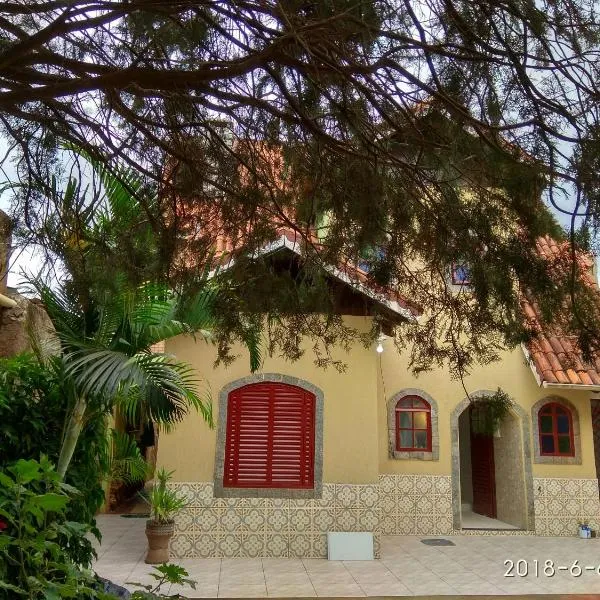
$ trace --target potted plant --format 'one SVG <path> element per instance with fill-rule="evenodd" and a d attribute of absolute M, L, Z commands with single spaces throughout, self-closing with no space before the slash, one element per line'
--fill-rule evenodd
<path fill-rule="evenodd" d="M 150 506 L 150 517 L 146 524 L 146 534 L 148 541 L 148 550 L 145 562 L 149 564 L 167 563 L 169 559 L 169 544 L 174 532 L 174 516 L 188 504 L 184 497 L 174 490 L 167 487 L 168 482 L 172 479 L 173 471 L 167 472 L 163 467 L 156 473 L 156 482 L 147 496 L 146 500 Z"/>

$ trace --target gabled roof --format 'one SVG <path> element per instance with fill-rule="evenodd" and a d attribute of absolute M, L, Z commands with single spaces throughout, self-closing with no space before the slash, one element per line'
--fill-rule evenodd
<path fill-rule="evenodd" d="M 559 325 L 542 325 L 541 314 L 537 303 L 524 295 L 520 303 L 528 325 L 537 334 L 523 349 L 539 385 L 545 387 L 573 387 L 577 389 L 600 389 L 600 356 L 591 362 L 586 362 L 578 345 L 576 336 L 567 334 Z M 537 239 L 537 247 L 539 254 L 552 265 L 560 270 L 570 259 L 570 246 L 568 242 L 559 243 L 548 236 Z M 578 253 L 577 259 L 582 271 L 582 277 L 585 284 L 597 289 L 597 284 L 591 272 L 594 261 L 588 254 Z"/>
<path fill-rule="evenodd" d="M 420 308 L 411 303 L 392 288 L 385 288 L 374 285 L 369 279 L 368 274 L 357 266 L 349 263 L 334 265 L 323 265 L 324 270 L 331 276 L 364 296 L 381 305 L 390 311 L 407 320 L 415 320 L 421 313 Z M 267 256 L 286 249 L 300 258 L 304 257 L 302 240 L 300 235 L 294 230 L 282 227 L 278 232 L 279 236 L 276 240 L 264 246 L 253 255 L 258 256 Z M 226 269 L 233 265 L 235 260 L 232 254 L 222 264 L 221 269 Z"/>

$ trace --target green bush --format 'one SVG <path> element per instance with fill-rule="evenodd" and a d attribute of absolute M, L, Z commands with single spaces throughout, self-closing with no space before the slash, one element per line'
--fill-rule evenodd
<path fill-rule="evenodd" d="M 42 454 L 47 455 L 51 461 L 56 462 L 69 407 L 70 390 L 66 389 L 60 361 L 50 361 L 48 365 L 42 365 L 34 355 L 25 353 L 0 361 L 0 449 L 0 470 L 20 459 L 39 459 Z M 106 414 L 98 414 L 87 421 L 65 481 L 82 492 L 67 507 L 68 520 L 95 524 L 94 516 L 104 501 L 104 494 L 101 484 L 103 466 L 101 462 L 106 453 Z M 90 557 L 72 557 L 84 561 Z M 99 537 L 99 533 L 94 527 L 93 532 Z"/>
<path fill-rule="evenodd" d="M 59 477 L 49 460 L 42 456 L 41 460 L 20 460 L 0 473 L 0 598 L 56 599 L 63 598 L 98 598 L 96 580 L 91 571 L 85 570 L 90 564 L 75 561 L 73 557 L 90 557 L 94 554 L 91 543 L 87 536 L 91 529 L 89 525 L 67 520 L 67 508 L 72 497 L 79 495 L 78 491 L 66 484 L 60 482 Z"/>

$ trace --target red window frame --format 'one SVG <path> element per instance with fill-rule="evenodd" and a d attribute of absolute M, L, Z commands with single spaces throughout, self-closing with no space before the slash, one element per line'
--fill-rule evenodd
<path fill-rule="evenodd" d="M 301 489 L 314 489 L 315 428 L 316 412 L 316 395 L 296 386 L 275 382 L 260 382 L 240 387 L 229 393 L 228 400 L 224 463 L 223 486 L 230 488 Z"/>
<path fill-rule="evenodd" d="M 396 435 L 396 451 L 403 452 L 431 452 L 432 446 L 431 413 L 431 406 L 426 400 L 419 396 L 405 396 L 396 402 L 395 413 Z M 414 419 L 411 419 L 411 427 L 401 427 L 400 422 L 400 417 L 401 413 L 415 413 L 418 412 L 426 412 L 426 424 L 425 428 L 418 428 L 414 427 Z M 426 447 L 415 447 L 415 431 L 426 431 L 426 438 L 427 440 Z M 410 447 L 401 445 L 401 431 L 412 431 L 412 435 L 413 445 Z M 400 406 L 406 404 L 410 402 L 411 406 Z M 416 401 L 420 404 L 415 406 Z"/>
<path fill-rule="evenodd" d="M 573 419 L 571 410 L 567 407 L 561 404 L 554 402 L 550 402 L 541 407 L 538 413 L 538 424 L 539 450 L 541 456 L 574 457 L 575 453 L 573 425 Z M 558 414 L 559 410 L 561 415 L 566 415 L 568 418 L 568 433 L 558 433 Z M 542 432 L 542 417 L 550 416 L 552 420 L 552 432 Z M 568 437 L 570 451 L 567 453 L 559 451 L 559 437 Z M 553 441 L 554 452 L 545 452 L 543 449 L 543 437 L 551 437 Z"/>

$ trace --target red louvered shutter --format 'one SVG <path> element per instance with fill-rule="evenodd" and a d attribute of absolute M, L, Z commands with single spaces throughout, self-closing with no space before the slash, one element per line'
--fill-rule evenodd
<path fill-rule="evenodd" d="M 315 396 L 301 388 L 287 384 L 266 382 L 248 385 L 237 389 L 230 393 L 228 400 L 227 427 L 223 486 L 228 487 L 273 488 L 303 488 L 312 489 L 314 485 L 314 448 Z"/>

